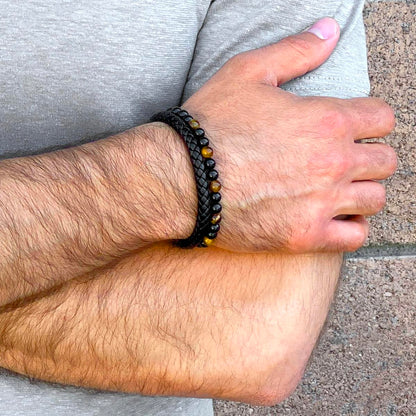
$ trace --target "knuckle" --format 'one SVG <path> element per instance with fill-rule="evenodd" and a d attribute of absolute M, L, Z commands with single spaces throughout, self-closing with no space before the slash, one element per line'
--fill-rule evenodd
<path fill-rule="evenodd" d="M 320 182 L 330 186 L 341 181 L 348 176 L 356 161 L 350 150 L 345 146 L 341 149 L 338 145 L 336 149 L 322 149 L 317 153 L 313 154 L 313 158 L 308 161 L 308 171 L 313 173 L 313 174 Z"/>
<path fill-rule="evenodd" d="M 350 170 L 352 166 L 352 159 L 346 154 L 342 152 L 335 152 L 329 156 L 332 156 L 328 160 L 328 172 L 331 177 L 337 182 L 343 179 L 347 174 Z"/>
<path fill-rule="evenodd" d="M 312 43 L 307 40 L 301 37 L 297 36 L 291 36 L 282 40 L 281 42 L 285 44 L 294 51 L 298 58 L 305 61 L 309 61 L 310 59 L 310 52 L 312 48 Z"/>
<path fill-rule="evenodd" d="M 340 109 L 338 109 L 332 106 L 325 110 L 320 120 L 321 126 L 326 135 L 329 136 L 343 137 L 347 135 L 348 129 L 348 120 L 346 114 Z"/>
<path fill-rule="evenodd" d="M 228 60 L 225 65 L 227 68 L 228 69 L 233 71 L 240 67 L 245 58 L 244 58 L 243 54 L 237 54 L 228 59 Z"/>
<path fill-rule="evenodd" d="M 258 69 L 258 61 L 255 57 L 253 51 L 249 51 L 247 52 L 243 52 L 232 57 L 227 63 L 227 64 L 232 71 L 234 76 L 242 77 L 246 77 L 251 75 L 255 73 Z"/>

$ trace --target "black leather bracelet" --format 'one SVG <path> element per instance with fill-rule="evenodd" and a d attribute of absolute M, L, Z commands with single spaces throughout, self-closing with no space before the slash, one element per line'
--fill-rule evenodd
<path fill-rule="evenodd" d="M 206 247 L 212 244 L 220 229 L 221 215 L 222 207 L 220 203 L 221 199 L 220 189 L 222 185 L 218 181 L 218 173 L 215 169 L 215 162 L 213 158 L 213 150 L 209 146 L 209 140 L 205 135 L 205 131 L 200 127 L 199 122 L 190 116 L 188 112 L 179 107 L 174 107 L 162 112 L 155 114 L 151 119 L 152 122 L 160 121 L 165 123 L 174 128 L 183 139 L 187 146 L 194 170 L 198 196 L 198 211 L 197 218 L 194 230 L 191 236 L 186 239 L 174 241 L 176 246 L 184 248 Z"/>

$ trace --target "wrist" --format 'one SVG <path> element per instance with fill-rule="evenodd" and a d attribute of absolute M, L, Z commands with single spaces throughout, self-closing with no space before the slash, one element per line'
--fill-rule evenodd
<path fill-rule="evenodd" d="M 198 200 L 192 164 L 185 143 L 174 129 L 163 123 L 155 122 L 141 127 L 145 137 L 149 142 L 150 151 L 146 153 L 155 159 L 150 161 L 143 158 L 143 162 L 152 178 L 152 192 L 159 196 L 160 208 L 157 210 L 161 215 L 150 218 L 152 231 L 158 241 L 182 239 L 187 238 L 192 232 L 196 222 Z"/>

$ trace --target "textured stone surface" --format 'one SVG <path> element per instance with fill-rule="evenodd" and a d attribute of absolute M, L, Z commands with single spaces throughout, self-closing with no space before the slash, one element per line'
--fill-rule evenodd
<path fill-rule="evenodd" d="M 365 10 L 365 18 L 367 30 L 369 54 L 369 68 L 373 90 L 372 94 L 386 99 L 396 110 L 397 126 L 394 134 L 386 140 L 398 151 L 399 159 L 399 167 L 395 176 L 388 181 L 388 202 L 385 210 L 371 221 L 373 226 L 369 243 L 374 244 L 396 243 L 403 244 L 416 242 L 416 79 L 416 0 L 403 2 L 393 1 L 368 4 Z"/>
<path fill-rule="evenodd" d="M 216 402 L 216 416 L 232 415 L 239 416 L 252 415 L 256 416 L 275 415 L 310 416 L 356 415 L 376 416 L 385 415 L 416 415 L 416 257 L 390 259 L 385 258 L 373 259 L 349 260 L 340 287 L 338 296 L 331 313 L 320 344 L 316 350 L 303 381 L 291 398 L 276 407 L 256 407 L 226 402 Z"/>

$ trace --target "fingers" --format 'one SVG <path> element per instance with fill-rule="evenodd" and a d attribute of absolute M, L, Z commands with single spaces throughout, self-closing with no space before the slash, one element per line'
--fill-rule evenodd
<path fill-rule="evenodd" d="M 377 182 L 371 181 L 363 181 L 361 182 L 354 182 L 345 189 L 342 195 L 342 200 L 340 201 L 335 213 L 335 217 L 342 216 L 354 216 L 358 215 L 365 216 L 369 216 L 374 215 L 381 211 L 385 205 L 386 201 L 386 192 L 384 186 Z"/>
<path fill-rule="evenodd" d="M 364 98 L 342 99 L 327 97 L 304 97 L 303 100 L 305 107 L 305 111 L 312 106 L 321 113 L 320 122 L 331 128 L 331 126 L 336 128 L 336 133 L 340 132 L 350 140 L 356 140 L 383 137 L 391 133 L 395 126 L 395 117 L 393 109 L 387 103 L 380 99 L 376 98 Z"/>
<path fill-rule="evenodd" d="M 340 29 L 336 21 L 330 18 L 324 18 L 318 22 L 306 32 L 288 37 L 277 43 L 249 52 L 245 55 L 248 59 L 252 59 L 252 63 L 255 68 L 258 80 L 269 82 L 271 85 L 278 86 L 292 79 L 300 76 L 316 68 L 326 61 L 335 47 L 338 41 L 340 33 Z"/>
<path fill-rule="evenodd" d="M 354 165 L 353 180 L 357 181 L 376 180 L 382 180 L 391 176 L 395 171 L 397 167 L 397 157 L 393 148 L 385 144 L 379 143 L 367 143 L 357 144 L 359 143 L 353 145 Z"/>
<path fill-rule="evenodd" d="M 369 226 L 367 220 L 362 216 L 354 216 L 347 219 L 335 219 L 331 220 L 327 227 L 325 239 L 326 243 L 325 250 L 336 251 L 340 252 L 347 251 L 354 251 L 361 247 L 365 242 L 368 236 L 369 230 Z"/>
<path fill-rule="evenodd" d="M 345 111 L 346 119 L 350 127 L 351 136 L 356 140 L 370 138 L 383 137 L 391 133 L 395 126 L 395 117 L 393 109 L 386 103 L 383 100 L 375 98 L 354 98 L 356 99 L 342 100 L 342 106 Z"/>

